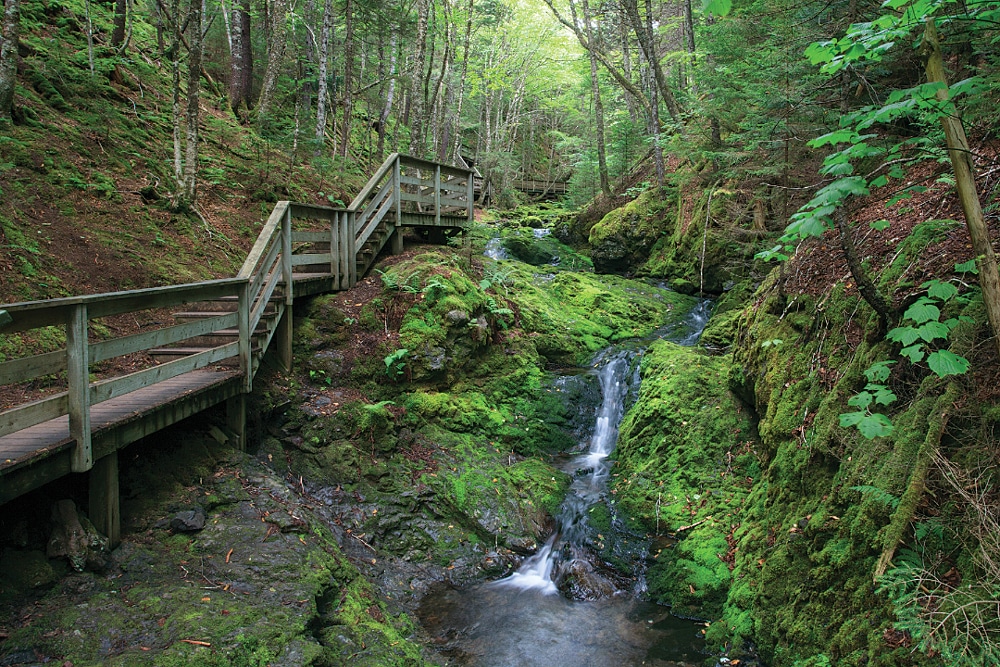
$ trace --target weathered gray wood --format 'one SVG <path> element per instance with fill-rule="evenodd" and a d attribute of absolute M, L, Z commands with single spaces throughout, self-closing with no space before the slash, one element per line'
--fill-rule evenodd
<path fill-rule="evenodd" d="M 65 349 L 0 363 L 0 385 L 12 384 L 31 380 L 41 376 L 58 373 L 66 369 L 66 362 L 67 354 Z"/>
<path fill-rule="evenodd" d="M 292 217 L 296 219 L 312 219 L 324 221 L 332 221 L 336 219 L 338 214 L 346 209 L 339 207 L 333 207 L 319 206 L 295 202 L 289 204 L 291 211 Z"/>
<path fill-rule="evenodd" d="M 354 199 L 349 206 L 348 209 L 352 211 L 357 211 L 364 203 L 368 198 L 373 190 L 380 184 L 384 176 L 392 169 L 399 158 L 399 154 L 393 153 L 387 158 L 361 191 Z"/>
<path fill-rule="evenodd" d="M 66 414 L 68 410 L 68 399 L 67 392 L 61 392 L 56 395 L 28 403 L 0 412 L 0 437 L 19 431 Z"/>
<path fill-rule="evenodd" d="M 275 236 L 280 233 L 281 227 L 289 206 L 289 201 L 279 201 L 273 210 L 253 247 L 247 257 L 238 275 L 241 278 L 248 278 L 255 270 L 261 258 L 271 244 Z"/>
<path fill-rule="evenodd" d="M 70 436 L 76 443 L 72 461 L 72 471 L 77 472 L 86 472 L 93 467 L 93 457 L 90 426 L 90 411 L 89 370 L 88 355 L 89 351 L 88 334 L 88 312 L 86 304 L 79 304 L 72 310 L 67 327 L 67 352 L 68 408 Z"/>
<path fill-rule="evenodd" d="M 381 206 L 373 217 L 370 219 L 366 229 L 360 232 L 356 240 L 356 247 L 361 247 L 378 227 L 388 213 L 394 206 L 395 202 L 391 199 L 387 199 Z"/>
<path fill-rule="evenodd" d="M 365 209 L 356 214 L 356 224 L 360 230 L 368 224 L 373 212 L 379 208 L 386 200 L 391 201 L 391 197 L 393 193 L 394 187 L 393 179 L 389 178 L 382 186 L 375 197 L 369 202 L 365 203 Z"/>
<path fill-rule="evenodd" d="M 239 340 L 230 343 L 146 369 L 115 378 L 94 383 L 90 392 L 90 403 L 94 404 L 106 401 L 158 383 L 239 354 Z M 76 434 L 72 436 L 76 441 Z"/>
<path fill-rule="evenodd" d="M 111 358 L 164 346 L 186 339 L 237 326 L 238 322 L 237 313 L 222 313 L 218 316 L 171 326 L 156 330 L 92 344 L 90 348 L 90 363 L 96 363 Z"/>
<path fill-rule="evenodd" d="M 231 398 L 226 401 L 226 418 L 227 426 L 234 435 L 236 440 L 232 444 L 239 451 L 246 451 L 246 407 L 247 405 L 246 394 L 240 394 Z"/>
<path fill-rule="evenodd" d="M 331 261 L 331 253 L 316 254 L 299 254 L 291 256 L 291 262 L 293 267 L 314 264 L 329 264 Z"/>
<path fill-rule="evenodd" d="M 435 168 L 434 177 L 434 192 L 433 190 L 435 213 L 435 224 L 440 226 L 441 212 L 441 166 L 437 165 Z"/>
<path fill-rule="evenodd" d="M 292 243 L 329 243 L 329 236 L 327 232 L 323 231 L 292 231 Z"/>
<path fill-rule="evenodd" d="M 248 283 L 245 283 L 239 294 L 237 313 L 239 334 L 238 345 L 238 350 L 240 369 L 243 374 L 243 390 L 248 393 L 252 390 L 252 361 L 251 356 L 252 350 L 251 337 L 253 329 L 250 325 L 251 296 Z"/>
<path fill-rule="evenodd" d="M 250 314 L 250 331 L 252 332 L 257 326 L 270 303 L 270 300 L 278 284 L 283 280 L 280 272 L 276 270 L 271 273 L 269 280 L 257 294 L 256 300 L 251 309 Z"/>
<path fill-rule="evenodd" d="M 279 257 L 281 250 L 281 243 L 279 238 L 272 238 L 272 244 L 268 249 L 266 254 L 252 275 L 250 290 L 251 294 L 255 294 L 259 292 L 263 283 L 274 269 Z"/>
<path fill-rule="evenodd" d="M 331 220 L 329 230 L 325 232 L 328 236 L 329 241 L 330 257 L 330 271 L 333 281 L 332 290 L 341 290 L 340 281 L 340 250 L 339 243 L 340 239 L 339 235 L 340 221 L 341 214 L 339 212 L 335 219 Z"/>
<path fill-rule="evenodd" d="M 289 307 L 293 302 L 292 253 L 291 246 L 292 242 L 291 217 L 291 211 L 289 207 L 283 219 L 281 251 L 282 253 L 282 274 L 285 285 L 285 302 Z"/>
<path fill-rule="evenodd" d="M 90 472 L 89 481 L 89 517 L 97 531 L 107 537 L 111 548 L 117 547 L 121 538 L 121 519 L 119 495 L 119 476 L 118 453 L 115 451 L 98 459 Z"/>
<path fill-rule="evenodd" d="M 12 333 L 29 330 L 45 326 L 63 326 L 68 322 L 72 311 L 77 305 L 87 304 L 90 319 L 112 315 L 149 309 L 175 306 L 186 303 L 211 300 L 235 294 L 241 281 L 238 277 L 187 284 L 127 291 L 2 305 L 13 317 L 13 322 L 4 329 L 4 333 Z"/>
<path fill-rule="evenodd" d="M 434 184 L 433 178 L 426 178 L 401 175 L 400 182 L 403 185 L 411 185 L 430 190 Z"/>
<path fill-rule="evenodd" d="M 467 198 L 466 202 L 467 208 L 467 223 L 471 225 L 474 221 L 474 204 L 475 200 L 474 187 L 474 180 L 470 174 L 467 180 Z"/>

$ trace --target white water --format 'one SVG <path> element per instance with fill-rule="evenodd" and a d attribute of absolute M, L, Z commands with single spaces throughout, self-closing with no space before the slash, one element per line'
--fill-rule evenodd
<path fill-rule="evenodd" d="M 503 245 L 502 237 L 494 237 L 488 241 L 485 247 L 484 255 L 495 260 L 504 260 L 509 259 L 509 255 Z"/>
<path fill-rule="evenodd" d="M 601 355 L 594 363 L 601 387 L 601 402 L 594 413 L 594 430 L 564 467 L 575 478 L 557 519 L 558 529 L 535 554 L 525 560 L 514 574 L 496 582 L 462 590 L 443 585 L 422 600 L 420 611 L 423 624 L 442 653 L 464 665 L 480 667 L 606 667 L 610 666 L 689 667 L 705 663 L 704 644 L 693 623 L 672 617 L 664 607 L 615 594 L 590 601 L 574 601 L 557 594 L 560 571 L 593 571 L 586 560 L 594 558 L 585 544 L 588 510 L 603 499 L 610 470 L 609 455 L 613 452 L 629 391 L 638 378 L 632 362 L 639 353 L 639 344 L 631 350 L 612 350 Z M 709 302 L 701 302 L 683 322 L 653 336 L 691 346 L 697 342 L 708 316 Z"/>
<path fill-rule="evenodd" d="M 526 559 L 514 574 L 491 584 L 523 590 L 537 590 L 546 594 L 558 594 L 558 588 L 552 577 L 555 567 L 563 552 L 560 545 L 569 545 L 569 553 L 574 554 L 583 542 L 588 510 L 599 501 L 605 490 L 610 468 L 608 458 L 616 444 L 619 424 L 624 413 L 625 398 L 628 388 L 627 377 L 634 352 L 622 351 L 604 360 L 598 371 L 602 400 L 595 417 L 595 427 L 585 452 L 571 459 L 566 471 L 572 474 L 582 470 L 575 478 L 559 513 L 557 530 L 537 553 Z"/>

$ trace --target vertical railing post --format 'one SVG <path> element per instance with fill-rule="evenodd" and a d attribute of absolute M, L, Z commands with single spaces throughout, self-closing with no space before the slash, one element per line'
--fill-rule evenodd
<path fill-rule="evenodd" d="M 435 167 L 434 180 L 434 194 L 435 216 L 435 226 L 440 226 L 441 222 L 441 165 L 437 164 Z"/>
<path fill-rule="evenodd" d="M 67 348 L 68 405 L 70 437 L 76 442 L 72 457 L 71 468 L 73 472 L 84 472 L 90 470 L 94 464 L 91 438 L 90 409 L 88 315 L 86 304 L 79 304 L 72 309 L 67 324 Z"/>
<path fill-rule="evenodd" d="M 349 220 L 350 212 L 345 210 L 339 214 L 339 223 L 340 245 L 339 250 L 341 258 L 341 269 L 342 273 L 341 282 L 341 289 L 348 289 L 351 285 L 351 266 L 354 259 L 351 253 L 351 245 L 350 241 L 351 231 Z"/>
<path fill-rule="evenodd" d="M 475 197 L 474 190 L 474 172 L 469 171 L 467 175 L 467 220 L 470 225 L 474 222 L 474 201 Z"/>
<path fill-rule="evenodd" d="M 279 358 L 285 371 L 290 373 L 292 368 L 293 312 L 294 295 L 293 290 L 292 259 L 292 207 L 288 203 L 282 223 L 282 269 L 285 285 L 284 309 L 278 322 L 277 341 Z"/>
<path fill-rule="evenodd" d="M 401 195 L 402 184 L 401 183 L 401 170 L 400 157 L 397 155 L 394 162 L 393 172 L 394 184 L 394 189 L 396 221 L 395 220 L 396 227 L 401 226 L 402 222 L 401 217 L 402 214 L 401 205 L 402 200 Z"/>
<path fill-rule="evenodd" d="M 341 214 L 338 210 L 332 213 L 330 220 L 330 241 L 329 246 L 330 258 L 330 271 L 332 278 L 332 286 L 333 290 L 341 290 L 340 275 L 340 226 Z"/>
<path fill-rule="evenodd" d="M 252 392 L 253 370 L 252 366 L 251 349 L 250 313 L 252 302 L 252 297 L 250 293 L 250 285 L 253 277 L 249 276 L 239 287 L 238 305 L 239 354 L 240 366 L 244 380 L 243 387 L 244 393 Z"/>
<path fill-rule="evenodd" d="M 392 180 L 393 178 L 392 197 L 394 198 L 395 210 L 395 217 L 391 250 L 393 254 L 401 254 L 403 251 L 402 224 L 401 215 L 401 177 L 399 156 L 394 160 Z"/>
<path fill-rule="evenodd" d="M 292 267 L 291 240 L 292 239 L 291 224 L 291 205 L 288 203 L 282 222 L 282 234 L 281 239 L 282 247 L 281 254 L 282 258 L 281 262 L 283 278 L 285 282 L 285 302 L 287 306 L 293 304 Z"/>
<path fill-rule="evenodd" d="M 347 220 L 348 236 L 348 254 L 349 260 L 348 264 L 349 276 L 349 282 L 348 287 L 352 287 L 356 284 L 357 278 L 357 249 L 356 245 L 357 235 L 357 230 L 355 229 L 356 219 L 356 211 L 348 211 L 346 219 Z"/>

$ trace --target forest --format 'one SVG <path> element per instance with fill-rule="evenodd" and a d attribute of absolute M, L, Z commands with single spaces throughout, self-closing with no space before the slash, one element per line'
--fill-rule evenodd
<path fill-rule="evenodd" d="M 87 518 L 94 477 L 77 471 L 0 499 L 0 665 L 372 665 L 947 666 L 1000 666 L 1000 275 L 996 256 L 1000 222 L 1000 1 L 971 0 L 4 0 L 0 41 L 0 461 L 0 488 L 28 464 L 2 452 L 21 410 L 71 387 L 71 325 L 5 331 L 26 303 L 236 277 L 273 210 L 288 203 L 345 212 L 373 174 L 400 174 L 400 155 L 467 174 L 468 221 L 447 230 L 403 226 L 401 207 L 355 282 L 288 303 L 288 364 L 266 357 L 247 401 L 245 451 L 229 447 L 231 419 L 218 406 L 114 451 L 121 490 L 121 536 L 108 539 Z M 162 326 L 174 315 L 154 306 L 134 317 L 94 317 L 82 341 L 90 351 Z M 85 361 L 77 372 L 88 391 L 114 373 L 147 371 L 161 362 L 142 354 Z M 417 190 L 415 216 L 442 202 Z"/>

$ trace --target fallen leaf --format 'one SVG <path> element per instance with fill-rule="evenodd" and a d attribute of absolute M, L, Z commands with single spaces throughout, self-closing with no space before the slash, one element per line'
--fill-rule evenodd
<path fill-rule="evenodd" d="M 231 548 L 227 553 L 226 557 L 225 558 L 225 563 L 230 563 L 230 560 L 232 555 L 234 551 L 235 550 Z"/>

